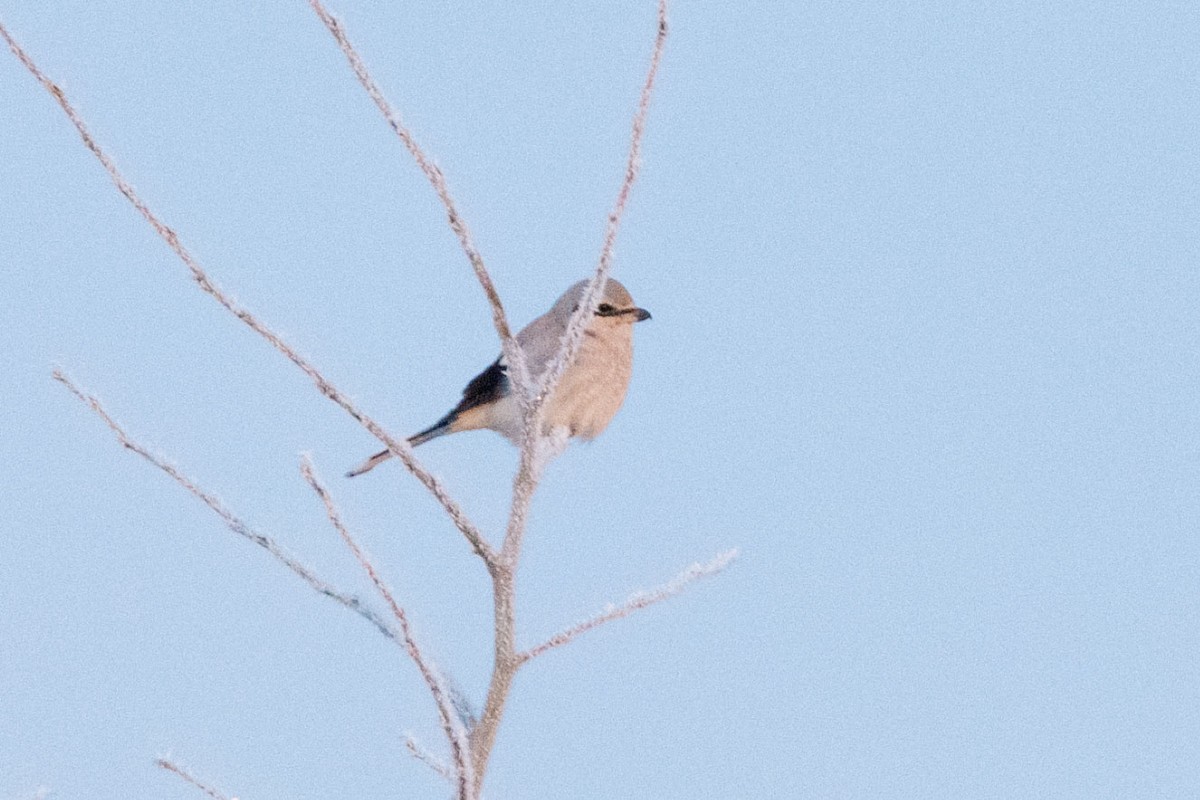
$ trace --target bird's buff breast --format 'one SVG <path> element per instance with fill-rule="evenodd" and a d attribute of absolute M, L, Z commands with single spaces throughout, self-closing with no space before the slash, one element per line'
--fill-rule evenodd
<path fill-rule="evenodd" d="M 631 335 L 598 337 L 588 331 L 575 363 L 565 373 L 546 410 L 545 424 L 548 431 L 557 428 L 567 428 L 572 436 L 587 440 L 593 439 L 605 429 L 623 403 L 631 376 L 632 350 L 632 339 Z"/>

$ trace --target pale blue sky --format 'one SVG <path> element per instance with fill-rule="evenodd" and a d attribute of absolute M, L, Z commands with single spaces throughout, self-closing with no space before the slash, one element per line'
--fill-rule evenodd
<path fill-rule="evenodd" d="M 521 576 L 520 641 L 528 643 L 730 545 L 744 552 L 729 573 L 536 662 L 519 676 L 488 780 L 489 798 L 1195 797 L 1200 790 L 1200 225 L 1200 7 L 1193 3 L 678 3 L 645 145 L 645 167 L 618 244 L 615 273 L 655 318 L 637 329 L 637 364 L 626 406 L 603 437 L 554 464 L 535 505 Z M 150 466 L 120 450 L 102 425 L 48 376 L 55 364 L 100 396 L 127 427 L 329 578 L 365 595 L 370 591 L 297 474 L 298 452 L 311 451 L 353 526 L 407 603 L 428 646 L 478 701 L 491 666 L 486 575 L 422 488 L 392 464 L 353 482 L 337 477 L 377 445 L 300 374 L 191 285 L 183 268 L 112 187 L 51 99 L 6 52 L 0 58 L 0 403 L 0 799 L 29 798 L 43 785 L 57 798 L 197 797 L 151 761 L 167 753 L 243 799 L 445 797 L 445 788 L 402 751 L 404 730 L 436 744 L 436 715 L 411 665 L 364 623 L 310 592 Z M 304 2 L 0 2 L 0 18 L 68 92 L 127 175 L 224 287 L 279 330 L 392 431 L 410 433 L 438 418 L 498 349 L 484 301 L 431 193 Z M 445 171 L 517 326 L 531 319 L 595 263 L 653 33 L 653 3 L 371 3 L 331 2 L 391 99 Z M 473 434 L 434 442 L 419 453 L 491 533 L 501 527 L 515 452 L 497 435 Z"/>

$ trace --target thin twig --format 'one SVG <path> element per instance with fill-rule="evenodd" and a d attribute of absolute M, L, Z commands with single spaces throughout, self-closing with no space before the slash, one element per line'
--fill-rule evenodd
<path fill-rule="evenodd" d="M 507 361 L 512 366 L 519 397 L 523 404 L 526 398 L 527 372 L 523 355 L 512 334 L 502 302 L 464 220 L 458 211 L 442 171 L 425 153 L 384 95 L 359 54 L 350 41 L 340 20 L 335 17 L 317 0 L 310 0 L 310 5 L 337 42 L 358 80 L 431 184 L 447 213 L 448 221 L 473 269 L 491 307 L 493 322 Z"/>
<path fill-rule="evenodd" d="M 424 653 L 414 637 L 406 611 L 396 600 L 371 560 L 345 526 L 328 490 L 316 475 L 310 458 L 306 454 L 302 460 L 301 471 L 304 478 L 323 503 L 328 519 L 368 576 L 388 606 L 398 624 L 406 652 L 417 667 L 436 704 L 442 726 L 451 746 L 461 796 L 468 797 L 468 787 L 473 786 L 467 734 L 456 712 L 446 684 L 437 667 Z"/>
<path fill-rule="evenodd" d="M 501 551 L 502 560 L 512 561 L 518 556 L 525 527 L 524 521 L 540 470 L 537 463 L 536 440 L 541 434 L 543 412 L 567 367 L 576 357 L 584 337 L 584 331 L 604 290 L 611 267 L 616 236 L 641 165 L 641 146 L 650 102 L 668 31 L 666 0 L 658 0 L 657 30 L 651 58 L 633 121 L 624 179 L 613 208 L 608 217 L 603 244 L 597 268 L 568 324 L 555 356 L 535 387 L 533 402 L 526 416 L 526 427 L 521 457 L 514 485 L 512 510 Z"/>
<path fill-rule="evenodd" d="M 240 306 L 213 282 L 205 271 L 181 242 L 176 232 L 160 220 L 125 179 L 109 156 L 98 144 L 61 88 L 48 78 L 0 23 L 0 33 L 12 51 L 37 80 L 56 100 L 76 129 L 86 146 L 97 158 L 117 188 L 182 261 L 199 287 L 296 365 L 311 379 L 322 394 L 339 406 L 384 444 L 434 496 L 448 513 L 454 523 L 489 569 L 493 569 L 494 555 L 491 547 L 438 480 L 418 462 L 406 441 L 392 436 L 378 423 L 357 407 L 312 364 L 248 310 Z"/>
<path fill-rule="evenodd" d="M 455 779 L 453 770 L 440 759 L 429 752 L 410 734 L 405 734 L 405 744 L 406 748 L 412 756 L 423 763 L 447 781 L 453 783 Z"/>
<path fill-rule="evenodd" d="M 521 534 L 525 529 L 528 510 L 544 469 L 552 460 L 562 453 L 569 443 L 569 430 L 561 427 L 543 435 L 539 429 L 527 427 L 524 432 L 517 472 L 513 481 L 511 508 L 504 541 L 499 559 L 511 569 L 515 569 L 520 550 Z"/>
<path fill-rule="evenodd" d="M 190 784 L 197 788 L 213 800 L 237 800 L 237 798 L 230 798 L 194 776 L 184 768 L 176 763 L 165 758 L 155 760 L 156 765 L 165 770 L 174 773 Z"/>
<path fill-rule="evenodd" d="M 322 579 L 288 553 L 272 538 L 251 529 L 248 524 L 221 503 L 219 499 L 201 487 L 171 464 L 136 441 L 109 415 L 97 398 L 81 390 L 59 368 L 52 372 L 54 379 L 66 386 L 73 394 L 92 409 L 106 424 L 123 447 L 135 453 L 165 473 L 219 516 L 229 529 L 261 548 L 303 580 L 315 591 L 337 602 L 362 617 L 388 638 L 396 640 L 397 636 L 391 625 L 358 597 L 338 590 Z"/>
<path fill-rule="evenodd" d="M 624 177 L 613 208 L 608 216 L 597 268 L 567 326 L 557 356 L 543 374 L 534 400 L 539 409 L 553 392 L 566 368 L 574 361 L 582 344 L 585 329 L 603 293 L 611 268 L 616 237 L 641 165 L 641 149 L 649 107 L 668 32 L 667 0 L 659 0 L 657 11 L 657 30 L 649 67 L 642 87 L 636 112 L 633 119 Z"/>
<path fill-rule="evenodd" d="M 619 605 L 609 604 L 599 613 L 558 633 L 541 643 L 519 654 L 518 658 L 523 663 L 537 657 L 549 650 L 565 645 L 584 633 L 610 621 L 628 616 L 634 612 L 672 597 L 700 578 L 715 574 L 726 568 L 740 554 L 736 548 L 718 555 L 706 564 L 695 563 L 666 583 L 648 591 L 637 591 Z"/>

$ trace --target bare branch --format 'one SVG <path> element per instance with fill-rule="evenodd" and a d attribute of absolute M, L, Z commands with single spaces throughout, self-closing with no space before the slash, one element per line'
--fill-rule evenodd
<path fill-rule="evenodd" d="M 545 466 L 564 451 L 569 443 L 570 431 L 560 427 L 543 436 L 538 428 L 525 427 L 517 473 L 514 478 L 511 508 L 504 541 L 500 556 L 501 562 L 514 569 L 519 553 L 529 507 Z"/>
<path fill-rule="evenodd" d="M 460 793 L 464 798 L 469 796 L 468 788 L 474 785 L 470 761 L 467 734 L 458 716 L 445 682 L 436 666 L 423 652 L 415 639 L 405 610 L 397 602 L 370 559 L 345 526 L 328 490 L 316 475 L 310 458 L 305 454 L 301 467 L 302 475 L 323 503 L 329 521 L 363 568 L 390 609 L 399 626 L 406 652 L 417 667 L 435 702 L 443 729 L 449 741 L 454 758 Z"/>
<path fill-rule="evenodd" d="M 405 734 L 405 744 L 406 748 L 412 756 L 423 763 L 451 784 L 455 781 L 453 770 L 440 759 L 429 752 L 410 734 Z"/>
<path fill-rule="evenodd" d="M 339 406 L 384 444 L 434 496 L 444 508 L 456 526 L 490 570 L 494 567 L 494 555 L 489 544 L 437 479 L 420 465 L 406 441 L 392 436 L 378 423 L 358 408 L 313 365 L 247 309 L 240 306 L 215 284 L 187 249 L 182 245 L 176 232 L 159 219 L 124 178 L 106 152 L 99 146 L 76 110 L 67 99 L 62 89 L 48 78 L 0 24 L 0 33 L 16 56 L 38 81 L 56 100 L 76 129 L 88 149 L 96 156 L 116 187 L 154 229 L 186 266 L 199 287 L 301 369 L 314 383 L 320 392 Z"/>
<path fill-rule="evenodd" d="M 641 147 L 650 103 L 668 31 L 667 14 L 667 0 L 659 0 L 657 12 L 657 30 L 649 67 L 642 87 L 636 112 L 633 118 L 624 178 L 613 208 L 608 217 L 597 269 L 569 323 L 557 356 L 543 374 L 534 401 L 535 407 L 540 409 L 548 396 L 552 394 L 568 365 L 574 361 L 582 344 L 585 328 L 603 293 L 611 268 L 616 237 L 641 165 Z"/>
<path fill-rule="evenodd" d="M 523 355 L 512 334 L 502 302 L 464 220 L 458 211 L 443 174 L 438 166 L 430 160 L 388 101 L 371 75 L 361 57 L 349 40 L 341 21 L 328 12 L 319 0 L 310 0 L 310 5 L 337 42 L 358 80 L 429 181 L 447 212 L 449 225 L 457 237 L 491 306 L 493 321 L 507 362 L 512 366 L 519 397 L 524 401 L 527 395 L 528 376 Z"/>
<path fill-rule="evenodd" d="M 98 415 L 115 435 L 119 443 L 125 448 L 135 453 L 165 473 L 219 516 L 229 529 L 263 549 L 319 593 L 330 598 L 362 617 L 388 638 L 396 640 L 398 636 L 389 623 L 356 596 L 338 590 L 317 576 L 309 569 L 288 553 L 272 538 L 251 529 L 248 524 L 223 505 L 219 499 L 205 490 L 171 464 L 136 441 L 109 415 L 96 397 L 86 393 L 74 384 L 61 370 L 55 369 L 52 375 Z"/>
<path fill-rule="evenodd" d="M 666 0 L 659 0 L 657 29 L 652 55 L 633 121 L 624 179 L 613 209 L 609 215 L 598 267 L 568 325 L 556 355 L 541 377 L 531 407 L 526 414 L 526 428 L 518 471 L 514 484 L 513 506 L 502 550 L 502 558 L 512 560 L 519 552 L 525 517 L 540 472 L 535 441 L 541 434 L 542 411 L 569 364 L 574 360 L 582 343 L 586 326 L 604 290 L 610 272 L 616 235 L 641 165 L 641 145 L 654 85 L 659 68 L 668 28 Z"/>
<path fill-rule="evenodd" d="M 598 614 L 558 633 L 541 643 L 519 654 L 518 658 L 523 663 L 557 647 L 567 644 L 582 634 L 610 621 L 628 616 L 634 612 L 667 599 L 678 594 L 690 584 L 700 578 L 715 574 L 726 568 L 740 554 L 736 548 L 719 554 L 706 564 L 695 563 L 664 584 L 649 591 L 636 592 L 620 605 L 609 604 Z"/>
<path fill-rule="evenodd" d="M 177 775 L 190 784 L 197 788 L 213 800 L 237 800 L 237 797 L 229 798 L 211 786 L 198 779 L 181 766 L 174 762 L 167 759 L 157 759 L 155 763 L 159 767 Z"/>

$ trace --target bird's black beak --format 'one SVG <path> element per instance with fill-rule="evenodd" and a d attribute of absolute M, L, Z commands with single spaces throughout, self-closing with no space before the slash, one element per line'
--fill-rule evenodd
<path fill-rule="evenodd" d="M 645 321 L 652 318 L 651 313 L 647 310 L 640 308 L 633 308 L 630 313 L 634 314 L 637 322 Z"/>

